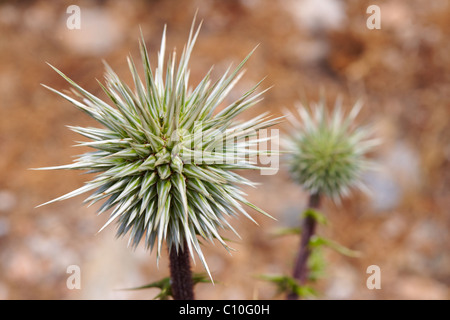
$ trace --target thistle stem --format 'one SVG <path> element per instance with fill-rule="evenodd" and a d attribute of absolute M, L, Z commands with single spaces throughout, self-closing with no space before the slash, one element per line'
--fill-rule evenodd
<path fill-rule="evenodd" d="M 193 284 L 190 263 L 190 254 L 187 246 L 185 242 L 184 242 L 182 247 L 177 251 L 175 246 L 172 246 L 169 253 L 170 257 L 170 271 L 172 294 L 174 300 L 194 300 Z"/>
<path fill-rule="evenodd" d="M 309 271 L 307 266 L 307 262 L 311 252 L 309 245 L 310 240 L 312 237 L 314 235 L 317 223 L 316 219 L 310 215 L 307 215 L 303 220 L 303 224 L 302 229 L 300 246 L 298 254 L 296 260 L 293 272 L 293 277 L 298 281 L 300 285 L 304 285 L 307 280 Z M 320 204 L 320 194 L 310 194 L 308 207 L 312 209 L 318 209 Z M 292 292 L 287 297 L 288 300 L 296 300 L 299 298 L 297 294 Z"/>

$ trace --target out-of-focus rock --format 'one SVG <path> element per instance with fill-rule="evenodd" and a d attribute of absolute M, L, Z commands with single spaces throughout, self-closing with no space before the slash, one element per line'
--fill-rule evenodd
<path fill-rule="evenodd" d="M 17 203 L 17 199 L 16 195 L 12 192 L 8 190 L 0 190 L 0 212 L 5 212 L 10 211 L 14 209 Z"/>
<path fill-rule="evenodd" d="M 294 0 L 295 1 L 289 1 L 283 2 L 287 10 L 292 16 L 300 29 L 305 29 L 312 32 L 333 29 L 341 28 L 346 18 L 344 2 L 336 0 L 323 0 L 319 1 L 313 0 L 302 0 L 298 1 Z"/>
<path fill-rule="evenodd" d="M 84 7 L 80 9 L 80 29 L 68 29 L 65 20 L 59 24 L 60 27 L 57 32 L 57 38 L 63 46 L 76 53 L 88 55 L 103 55 L 111 51 L 120 43 L 124 36 L 124 32 L 121 24 L 109 11 L 93 8 L 86 8 Z M 67 14 L 64 18 L 68 18 Z"/>
<path fill-rule="evenodd" d="M 372 206 L 375 210 L 380 211 L 389 210 L 394 208 L 400 203 L 403 195 L 407 192 L 416 189 L 420 184 L 421 178 L 419 160 L 419 155 L 412 147 L 401 141 L 397 141 L 388 148 L 385 148 L 382 154 L 375 160 L 378 166 L 377 170 L 369 172 L 365 175 L 364 180 L 371 192 Z"/>
<path fill-rule="evenodd" d="M 449 299 L 450 293 L 448 287 L 438 282 L 431 279 L 418 276 L 403 276 L 397 280 L 393 286 L 394 292 L 398 298 L 406 300 L 444 300 Z"/>
<path fill-rule="evenodd" d="M 4 236 L 8 234 L 10 229 L 10 223 L 8 219 L 3 217 L 1 218 L 0 219 L 0 237 Z"/>
<path fill-rule="evenodd" d="M 357 274 L 356 270 L 352 267 L 344 264 L 337 267 L 330 271 L 330 281 L 326 290 L 325 294 L 328 299 L 350 299 L 354 295 L 356 288 L 358 280 Z"/>

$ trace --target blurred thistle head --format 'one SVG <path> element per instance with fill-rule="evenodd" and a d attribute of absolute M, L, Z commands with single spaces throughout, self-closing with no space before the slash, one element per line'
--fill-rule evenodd
<path fill-rule="evenodd" d="M 372 139 L 373 127 L 369 126 L 358 126 L 354 121 L 361 108 L 362 104 L 358 101 L 346 115 L 342 110 L 341 101 L 337 99 L 333 110 L 328 112 L 324 97 L 320 102 L 307 106 L 301 104 L 296 107 L 297 115 L 287 111 L 287 116 L 293 128 L 291 135 L 285 142 L 288 155 L 289 170 L 293 179 L 312 194 L 322 194 L 337 200 L 341 197 L 348 195 L 351 189 L 367 190 L 362 180 L 362 173 L 367 169 L 373 168 L 373 163 L 367 159 L 367 153 L 378 143 L 378 139 Z"/>
<path fill-rule="evenodd" d="M 78 144 L 96 149 L 82 155 L 71 164 L 41 169 L 69 169 L 86 170 L 96 176 L 82 187 L 45 204 L 67 199 L 87 192 L 94 191 L 85 201 L 91 204 L 105 199 L 99 210 L 100 214 L 113 208 L 109 219 L 102 229 L 115 220 L 118 224 L 118 237 L 130 233 L 129 243 L 135 248 L 143 238 L 145 246 L 151 250 L 156 246 L 158 259 L 165 240 L 170 250 L 190 250 L 192 259 L 194 250 L 209 273 L 197 236 L 210 241 L 217 240 L 228 249 L 227 245 L 219 233 L 220 229 L 230 229 L 235 232 L 228 222 L 228 217 L 242 214 L 254 221 L 242 205 L 248 206 L 262 213 L 267 214 L 246 200 L 240 185 L 255 185 L 250 181 L 236 173 L 233 169 L 261 169 L 255 163 L 247 161 L 250 156 L 255 156 L 268 150 L 255 150 L 254 146 L 259 140 L 257 132 L 278 122 L 264 114 L 243 122 L 236 122 L 234 118 L 261 100 L 261 95 L 265 92 L 256 93 L 259 82 L 241 97 L 218 111 L 230 91 L 243 74 L 242 68 L 251 53 L 232 71 L 228 70 L 219 80 L 211 84 L 211 69 L 195 88 L 190 88 L 188 63 L 201 26 L 195 29 L 195 19 L 187 42 L 177 65 L 174 51 L 165 64 L 165 28 L 163 35 L 156 70 L 152 71 L 149 57 L 142 35 L 140 43 L 140 50 L 144 73 L 144 82 L 140 77 L 131 56 L 128 61 L 134 84 L 134 91 L 129 87 L 106 65 L 106 86 L 99 83 L 111 102 L 105 102 L 79 86 L 56 68 L 51 67 L 71 84 L 77 100 L 52 88 L 46 87 L 66 99 L 101 124 L 102 128 L 68 127 L 92 141 Z"/>

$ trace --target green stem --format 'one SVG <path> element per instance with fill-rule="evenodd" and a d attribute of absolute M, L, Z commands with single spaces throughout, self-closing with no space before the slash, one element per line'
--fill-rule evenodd
<path fill-rule="evenodd" d="M 298 281 L 300 285 L 304 285 L 308 279 L 308 275 L 309 271 L 307 266 L 307 262 L 310 255 L 311 251 L 309 244 L 311 238 L 314 235 L 317 223 L 316 219 L 312 215 L 308 215 L 304 218 L 303 223 L 301 238 L 300 247 L 295 264 L 293 272 L 293 277 Z M 309 202 L 308 207 L 312 209 L 318 209 L 320 205 L 320 194 L 311 194 L 309 198 Z M 292 292 L 287 297 L 288 300 L 296 300 L 299 298 L 297 294 Z"/>
<path fill-rule="evenodd" d="M 183 246 L 177 251 L 175 246 L 172 246 L 169 253 L 170 259 L 170 271 L 172 295 L 175 300 L 194 300 L 193 284 L 190 263 L 190 254 L 186 243 L 183 243 Z"/>

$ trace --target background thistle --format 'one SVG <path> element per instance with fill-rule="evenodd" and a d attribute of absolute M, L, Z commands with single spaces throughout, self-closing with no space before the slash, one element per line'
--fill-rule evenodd
<path fill-rule="evenodd" d="M 79 86 L 56 68 L 51 67 L 71 84 L 78 99 L 73 98 L 54 89 L 46 87 L 69 101 L 103 125 L 103 128 L 69 127 L 74 131 L 92 140 L 79 144 L 97 149 L 81 156 L 72 164 L 41 169 L 67 169 L 86 170 L 97 175 L 82 187 L 47 203 L 63 200 L 91 191 L 95 191 L 84 201 L 92 204 L 105 199 L 99 210 L 99 214 L 113 208 L 110 217 L 102 229 L 115 220 L 118 224 L 118 237 L 130 233 L 129 244 L 135 248 L 143 238 L 147 249 L 156 247 L 158 260 L 165 240 L 170 252 L 172 284 L 181 286 L 172 289 L 175 298 L 193 299 L 189 261 L 195 251 L 208 272 L 208 268 L 197 236 L 212 242 L 217 239 L 225 248 L 230 249 L 218 232 L 224 228 L 234 230 L 226 219 L 240 213 L 253 220 L 241 205 L 247 205 L 262 213 L 267 214 L 246 200 L 238 185 L 242 184 L 254 186 L 251 182 L 231 170 L 238 169 L 258 169 L 257 165 L 248 161 L 249 157 L 257 156 L 262 150 L 256 150 L 253 146 L 259 142 L 257 131 L 277 123 L 277 119 L 270 119 L 264 114 L 244 122 L 234 122 L 235 117 L 261 100 L 262 93 L 254 94 L 259 83 L 234 102 L 217 112 L 216 110 L 242 75 L 242 68 L 249 55 L 232 72 L 228 70 L 215 84 L 210 82 L 211 70 L 194 89 L 190 89 L 188 63 L 201 26 L 194 33 L 194 22 L 187 43 L 176 66 L 175 51 L 165 64 L 165 29 L 158 57 L 158 66 L 153 74 L 143 37 L 141 38 L 140 49 L 145 76 L 143 83 L 131 57 L 127 60 L 134 80 L 134 91 L 124 84 L 107 64 L 106 85 L 100 85 L 111 101 L 111 105 L 96 97 Z"/>
<path fill-rule="evenodd" d="M 361 108 L 362 103 L 356 103 L 346 116 L 342 110 L 341 101 L 337 99 L 333 110 L 328 112 L 324 97 L 320 102 L 309 107 L 302 105 L 297 106 L 298 117 L 287 110 L 287 116 L 294 128 L 290 138 L 285 141 L 288 157 L 289 170 L 293 179 L 310 193 L 308 207 L 303 216 L 300 247 L 294 266 L 293 277 L 303 286 L 308 278 L 308 259 L 311 253 L 313 240 L 318 220 L 323 221 L 323 216 L 317 211 L 320 207 L 322 196 L 328 196 L 335 200 L 347 195 L 352 188 L 367 190 L 361 180 L 363 171 L 373 166 L 365 155 L 378 143 L 378 139 L 371 139 L 372 129 L 368 126 L 357 126 L 354 121 Z M 298 299 L 298 292 L 291 291 L 288 295 L 288 299 Z M 352 254 L 351 250 L 346 250 Z"/>
<path fill-rule="evenodd" d="M 371 126 L 357 126 L 354 121 L 362 106 L 360 102 L 356 103 L 347 115 L 343 113 L 340 100 L 337 100 L 332 112 L 327 111 L 324 98 L 320 102 L 309 107 L 302 105 L 297 106 L 298 117 L 288 111 L 288 118 L 294 128 L 289 139 L 286 140 L 286 148 L 289 152 L 287 161 L 292 178 L 311 194 L 319 194 L 331 197 L 336 200 L 340 197 L 348 195 L 352 188 L 367 190 L 360 177 L 364 171 L 373 165 L 366 157 L 367 152 L 378 143 L 378 139 L 371 139 L 372 130 Z"/>

